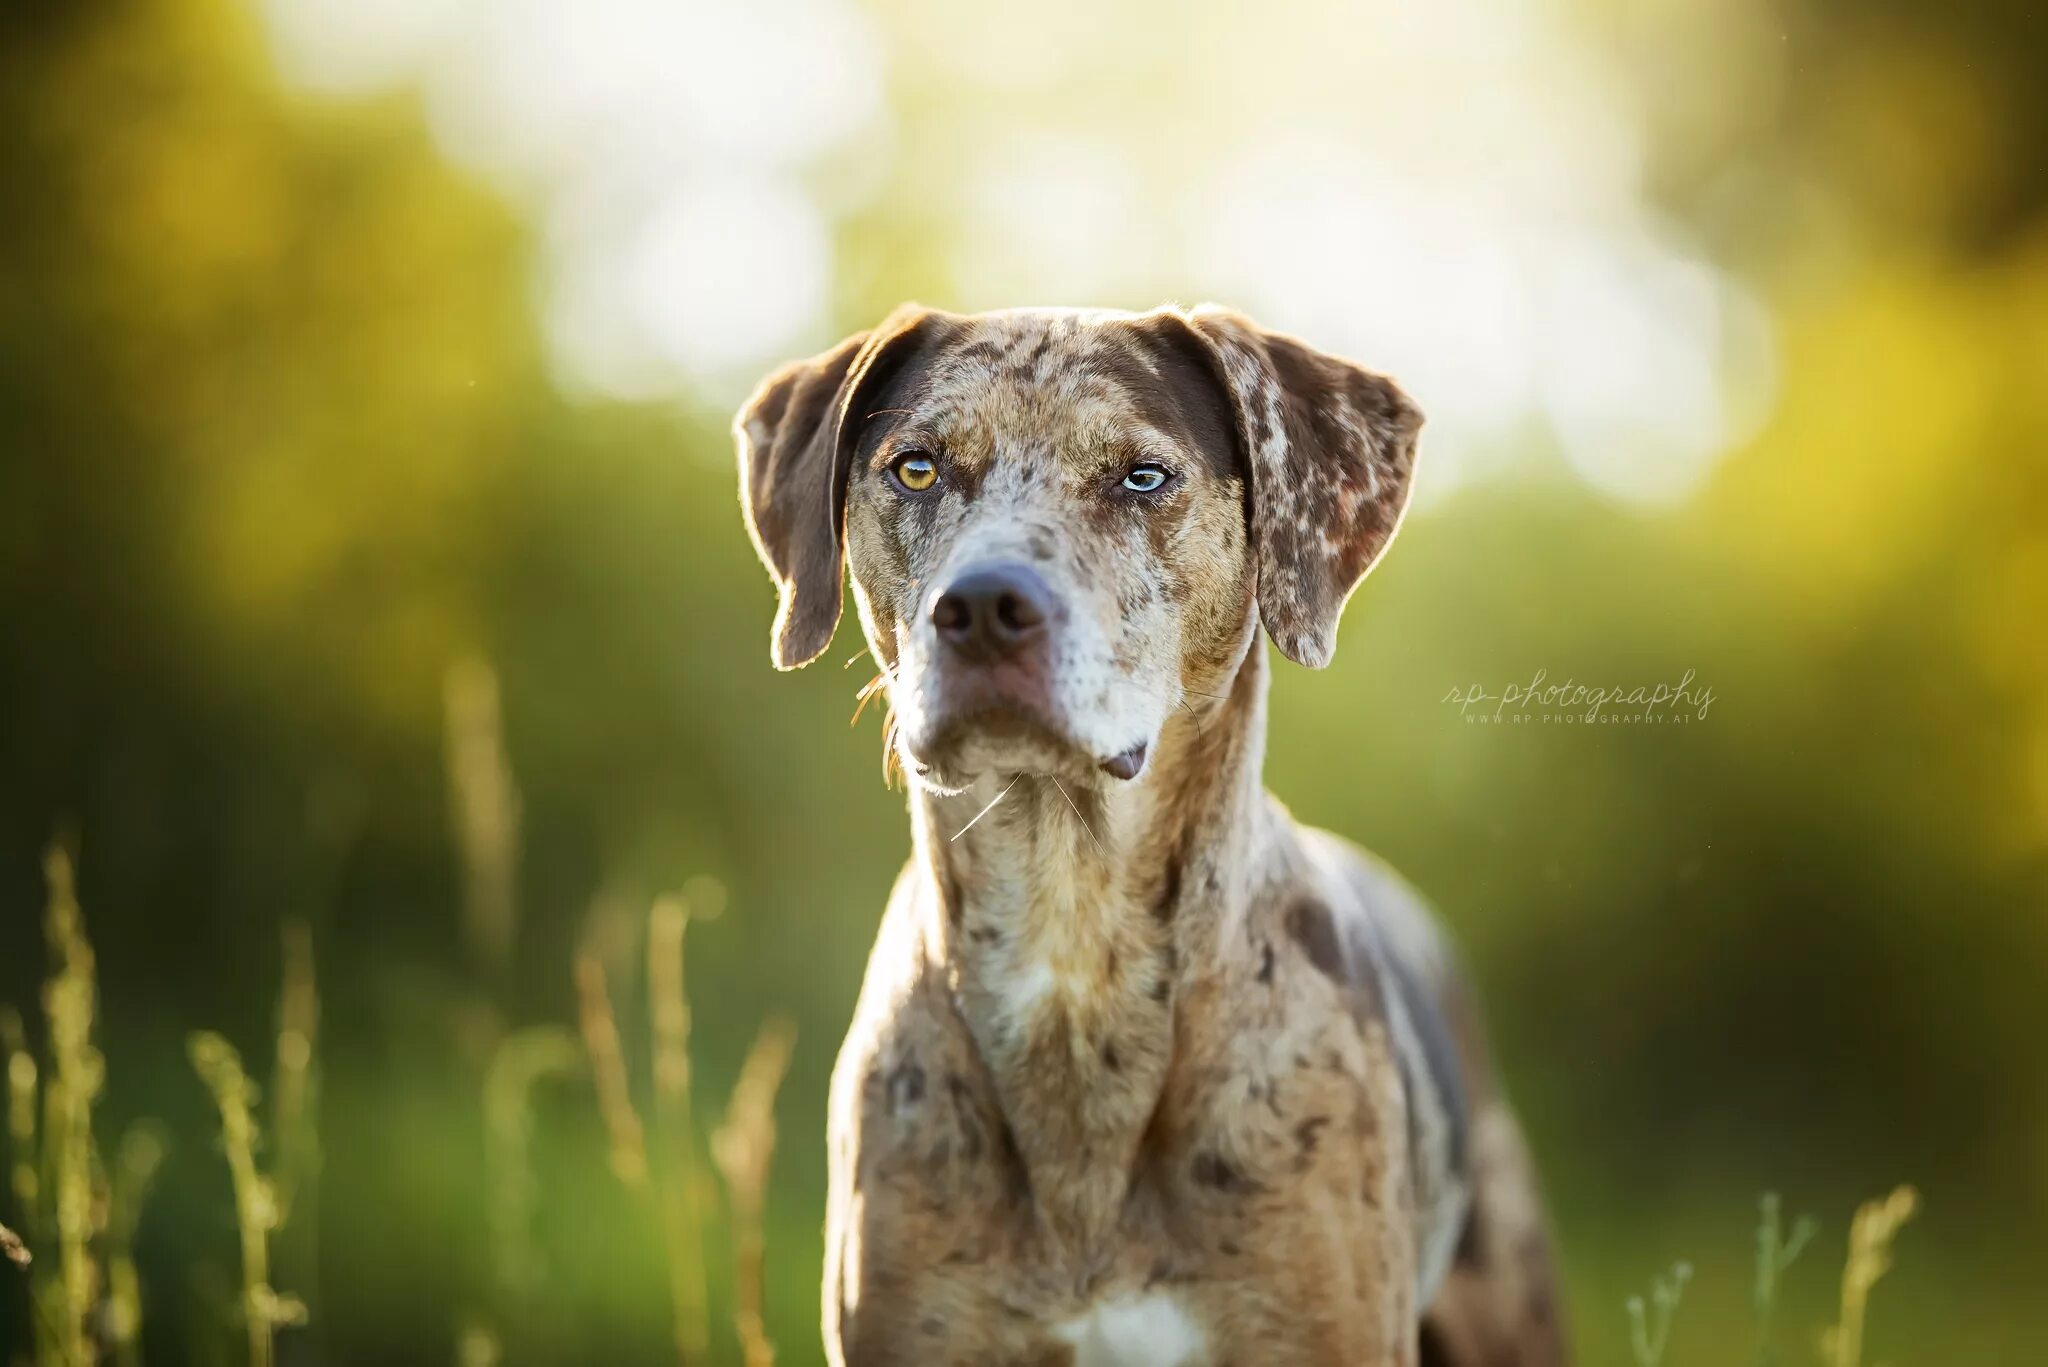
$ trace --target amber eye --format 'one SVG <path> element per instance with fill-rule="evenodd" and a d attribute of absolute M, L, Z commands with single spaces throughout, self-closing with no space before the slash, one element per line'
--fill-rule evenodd
<path fill-rule="evenodd" d="M 909 492 L 920 492 L 930 489 L 938 482 L 939 474 L 936 463 L 932 457 L 921 452 L 911 452 L 896 457 L 888 467 L 890 475 L 899 486 Z"/>
<path fill-rule="evenodd" d="M 1133 467 L 1122 480 L 1122 488 L 1139 493 L 1153 493 L 1164 487 L 1172 477 L 1171 472 L 1164 466 L 1150 461 Z"/>

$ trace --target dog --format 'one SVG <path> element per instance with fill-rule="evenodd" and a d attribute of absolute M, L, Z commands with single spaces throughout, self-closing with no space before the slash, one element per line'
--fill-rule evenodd
<path fill-rule="evenodd" d="M 1421 899 L 1387 868 L 1337 837 L 1299 826 L 1261 785 L 1268 667 L 1259 629 L 1294 663 L 1326 665 L 1344 602 L 1395 535 L 1408 501 L 1421 413 L 1389 379 L 1216 306 L 1143 312 L 1037 309 L 961 315 L 906 305 L 877 327 L 768 377 L 736 417 L 742 504 L 752 539 L 779 593 L 770 655 L 785 670 L 824 652 L 841 618 L 844 567 L 889 708 L 887 748 L 908 780 L 914 851 L 891 894 L 831 1086 L 824 1340 L 835 1365 L 1555 1367 L 1569 1359 L 1551 1247 L 1531 1161 L 1491 1066 L 1468 989 Z"/>

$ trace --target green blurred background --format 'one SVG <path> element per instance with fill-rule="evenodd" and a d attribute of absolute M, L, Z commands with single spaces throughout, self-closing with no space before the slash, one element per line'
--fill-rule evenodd
<path fill-rule="evenodd" d="M 1755 1198 L 1772 1188 L 1824 1227 L 1787 1293 L 1787 1361 L 1812 1361 L 1854 1202 L 1910 1180 L 1925 1198 L 1872 1312 L 1872 1357 L 1897 1364 L 2048 1361 L 2048 369 L 2048 11 L 2028 0 L 1216 5 L 1056 0 L 1008 13 L 932 0 L 250 0 L 8 6 L 0 51 L 0 987 L 38 1032 L 43 846 L 72 841 L 102 985 L 103 1143 L 136 1117 L 162 1121 L 171 1153 L 137 1234 L 150 1362 L 238 1362 L 236 1231 L 211 1103 L 184 1056 L 190 1031 L 218 1028 L 267 1071 L 285 922 L 311 924 L 322 992 L 319 1221 L 281 1238 L 276 1283 L 311 1302 L 312 1324 L 280 1335 L 283 1363 L 450 1363 L 463 1325 L 487 1326 L 512 1362 L 672 1360 L 657 1216 L 613 1179 L 588 1081 L 573 1074 L 535 1089 L 533 1282 L 508 1286 L 486 1173 L 481 1078 L 509 1031 L 576 1021 L 578 949 L 609 965 L 635 1079 L 646 1076 L 639 937 L 650 900 L 682 886 L 708 919 L 690 931 L 699 1121 L 714 1125 L 757 1025 L 778 1010 L 799 1023 L 768 1212 L 768 1323 L 787 1363 L 816 1362 L 825 1080 L 907 830 L 871 713 L 852 729 L 854 633 L 803 675 L 769 671 L 770 592 L 736 516 L 727 417 L 754 377 L 914 298 L 951 307 L 1221 299 L 1397 373 L 1431 414 L 1423 489 L 1398 548 L 1353 603 L 1331 671 L 1277 670 L 1268 780 L 1299 814 L 1382 851 L 1430 894 L 1467 949 L 1549 1186 L 1587 1361 L 1625 1362 L 1623 1299 L 1676 1257 L 1696 1265 L 1671 1362 L 1740 1361 Z M 1444 695 L 1549 676 L 1648 684 L 1693 670 L 1716 700 L 1685 726 L 1476 725 Z M 469 839 L 512 860 L 516 895 L 468 888 L 450 756 L 496 778 L 496 706 L 518 819 Z M 0 1266 L 0 1354 L 28 1350 L 22 1280 Z M 717 1227 L 708 1242 L 719 1306 L 730 1260 Z"/>

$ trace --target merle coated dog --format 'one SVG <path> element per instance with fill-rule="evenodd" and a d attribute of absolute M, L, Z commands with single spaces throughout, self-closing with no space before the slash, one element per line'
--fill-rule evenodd
<path fill-rule="evenodd" d="M 890 746 L 909 780 L 913 851 L 889 902 L 832 1086 L 824 1336 L 835 1364 L 1416 1365 L 1553 1367 L 1568 1360 L 1553 1262 L 1532 1166 L 1489 1064 L 1476 1012 L 1427 909 L 1394 873 L 1338 837 L 1299 826 L 1261 784 L 1268 665 L 1258 628 L 1293 662 L 1327 664 L 1344 601 L 1394 536 L 1408 497 L 1421 414 L 1389 379 L 1224 310 L 1019 310 L 966 317 L 907 306 L 876 328 L 767 378 L 736 420 L 744 512 L 780 594 L 772 659 L 792 669 L 825 650 L 840 617 L 844 565 L 891 710 Z"/>

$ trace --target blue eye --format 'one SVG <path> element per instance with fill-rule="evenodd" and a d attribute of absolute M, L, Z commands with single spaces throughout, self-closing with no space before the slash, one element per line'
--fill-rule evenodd
<path fill-rule="evenodd" d="M 1122 480 L 1122 487 L 1133 492 L 1144 493 L 1156 492 L 1170 481 L 1171 471 L 1158 464 L 1147 462 L 1133 467 Z"/>

